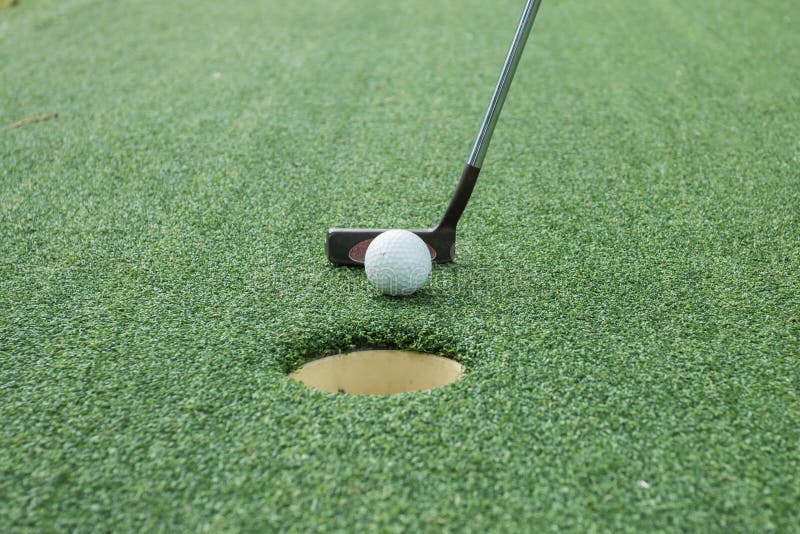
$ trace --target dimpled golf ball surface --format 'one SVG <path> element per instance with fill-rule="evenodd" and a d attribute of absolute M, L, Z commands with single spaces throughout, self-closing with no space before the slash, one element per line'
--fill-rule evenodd
<path fill-rule="evenodd" d="M 365 270 L 368 280 L 382 293 L 395 296 L 410 295 L 422 286 L 427 280 L 431 271 L 431 257 L 427 246 L 419 236 L 407 230 L 389 230 L 379 235 L 372 241 L 367 249 L 364 262 Z"/>

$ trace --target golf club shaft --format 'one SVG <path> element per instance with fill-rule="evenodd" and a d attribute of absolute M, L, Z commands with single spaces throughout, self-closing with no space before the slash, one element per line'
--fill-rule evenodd
<path fill-rule="evenodd" d="M 468 165 L 479 169 L 482 165 L 497 121 L 512 81 L 523 50 L 538 10 L 541 0 L 527 0 L 526 4 L 497 83 L 474 145 L 467 161 Z"/>

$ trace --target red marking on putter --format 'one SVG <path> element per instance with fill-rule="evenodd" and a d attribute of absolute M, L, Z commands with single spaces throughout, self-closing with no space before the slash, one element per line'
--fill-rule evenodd
<path fill-rule="evenodd" d="M 434 248 L 428 244 L 426 242 L 426 245 L 428 249 L 431 256 L 431 260 L 434 260 L 436 257 L 436 252 Z"/>
<path fill-rule="evenodd" d="M 362 263 L 363 264 L 367 249 L 373 240 L 374 239 L 368 239 L 360 242 L 355 245 L 349 250 L 348 255 L 351 260 Z"/>
<path fill-rule="evenodd" d="M 364 263 L 366 252 L 373 239 L 371 238 L 362 241 L 354 245 L 348 252 L 348 257 L 353 261 L 361 263 Z M 433 261 L 436 257 L 436 253 L 435 249 L 426 243 L 429 252 Z"/>

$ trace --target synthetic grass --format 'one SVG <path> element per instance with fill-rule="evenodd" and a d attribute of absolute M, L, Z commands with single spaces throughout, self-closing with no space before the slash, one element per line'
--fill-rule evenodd
<path fill-rule="evenodd" d="M 0 13 L 0 125 L 58 112 L 58 118 L 0 132 L 0 519 L 4 531 L 81 530 L 417 530 L 794 530 L 800 522 L 800 79 L 800 4 L 790 0 L 755 3 L 742 0 L 602 2 L 544 0 L 472 202 L 460 226 L 456 264 L 436 267 L 427 288 L 407 299 L 384 298 L 371 289 L 361 271 L 332 267 L 321 248 L 326 226 L 414 227 L 434 223 L 452 192 L 522 7 L 522 0 L 376 2 L 365 0 L 254 2 L 31 0 Z M 468 376 L 457 384 L 427 393 L 379 398 L 329 395 L 302 388 L 284 375 L 308 357 L 361 345 L 397 345 L 450 354 L 466 364 Z"/>

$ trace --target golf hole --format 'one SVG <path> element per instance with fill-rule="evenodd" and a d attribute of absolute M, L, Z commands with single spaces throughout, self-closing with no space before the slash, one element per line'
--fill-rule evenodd
<path fill-rule="evenodd" d="M 289 377 L 307 386 L 324 391 L 334 393 L 381 395 L 420 391 L 440 387 L 456 381 L 462 376 L 463 368 L 458 362 L 441 356 L 416 352 L 396 350 L 362 350 L 327 357 L 306 363 Z"/>

